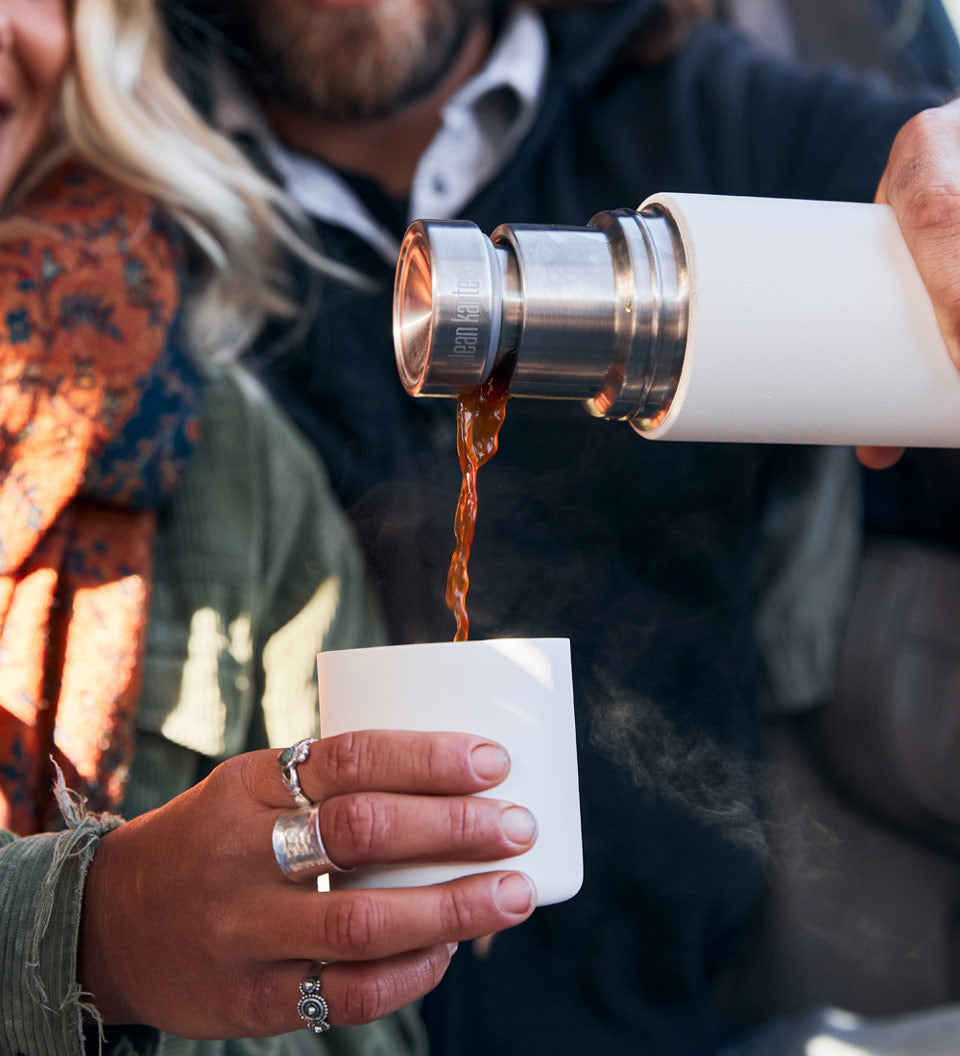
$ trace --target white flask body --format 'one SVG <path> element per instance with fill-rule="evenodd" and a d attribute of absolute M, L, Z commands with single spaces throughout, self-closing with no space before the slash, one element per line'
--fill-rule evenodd
<path fill-rule="evenodd" d="M 890 208 L 883 205 L 663 194 L 642 203 L 663 209 L 676 224 L 685 255 L 689 289 L 686 345 L 675 395 L 662 421 L 639 432 L 652 439 L 926 446 L 960 446 L 960 374 L 950 358 L 929 297 Z"/>

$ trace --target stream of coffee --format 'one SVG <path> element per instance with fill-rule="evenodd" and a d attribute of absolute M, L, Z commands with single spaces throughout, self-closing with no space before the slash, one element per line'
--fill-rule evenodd
<path fill-rule="evenodd" d="M 469 633 L 469 621 L 466 608 L 466 595 L 469 587 L 468 562 L 475 531 L 478 504 L 477 485 L 477 470 L 496 453 L 499 432 L 505 418 L 510 382 L 515 361 L 514 357 L 506 357 L 483 384 L 472 392 L 459 396 L 457 408 L 457 449 L 463 476 L 455 519 L 456 546 L 451 558 L 446 587 L 446 602 L 456 619 L 455 641 L 467 641 Z"/>

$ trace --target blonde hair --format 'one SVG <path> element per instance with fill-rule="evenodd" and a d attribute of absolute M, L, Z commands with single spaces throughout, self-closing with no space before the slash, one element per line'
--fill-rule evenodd
<path fill-rule="evenodd" d="M 31 185 L 65 154 L 76 153 L 109 176 L 160 201 L 186 233 L 200 254 L 200 286 L 187 308 L 192 347 L 218 358 L 228 358 L 247 343 L 269 313 L 292 311 L 284 296 L 283 248 L 292 249 L 326 271 L 343 271 L 311 250 L 302 237 L 306 222 L 280 189 L 259 173 L 227 138 L 213 130 L 192 107 L 167 69 L 167 36 L 152 0 L 72 0 L 73 57 L 62 83 L 61 143 L 32 169 Z"/>

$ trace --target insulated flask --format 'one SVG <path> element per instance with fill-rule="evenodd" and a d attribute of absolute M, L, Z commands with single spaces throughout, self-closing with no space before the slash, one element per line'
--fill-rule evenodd
<path fill-rule="evenodd" d="M 512 370 L 510 396 L 582 400 L 593 416 L 627 421 L 642 435 L 652 439 L 960 447 L 960 374 L 949 357 L 933 308 L 891 209 L 882 205 L 659 193 L 633 209 L 601 212 L 584 228 L 501 224 L 489 238 L 468 221 L 416 221 L 402 241 L 394 294 L 394 337 L 398 368 L 406 391 L 416 395 L 456 396 L 480 386 L 499 363 Z"/>

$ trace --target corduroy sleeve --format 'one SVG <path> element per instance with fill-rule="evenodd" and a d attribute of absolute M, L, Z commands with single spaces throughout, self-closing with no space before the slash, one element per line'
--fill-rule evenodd
<path fill-rule="evenodd" d="M 69 828 L 63 832 L 19 838 L 9 832 L 0 830 L 0 1052 L 5 1056 L 81 1056 L 85 1051 L 84 1034 L 96 1038 L 97 1028 L 76 978 L 78 934 L 86 873 L 102 835 L 121 822 L 112 816 L 88 815 L 62 792 L 60 799 Z M 148 1056 L 155 1051 L 158 1033 L 145 1030 L 136 1042 L 125 1039 L 123 1051 L 131 1056 Z"/>

